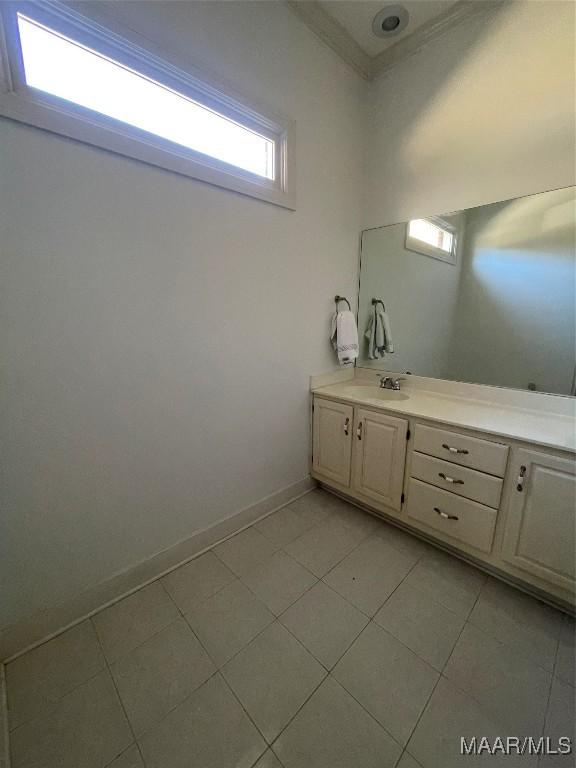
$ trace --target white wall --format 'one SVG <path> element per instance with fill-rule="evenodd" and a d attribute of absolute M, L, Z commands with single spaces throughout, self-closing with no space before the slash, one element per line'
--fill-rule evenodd
<path fill-rule="evenodd" d="M 374 82 L 370 98 L 369 134 L 366 157 L 365 226 L 372 227 L 404 221 L 417 216 L 442 213 L 574 184 L 576 180 L 576 90 L 574 29 L 576 5 L 571 2 L 518 0 L 506 3 L 497 13 L 469 20 Z"/>
<path fill-rule="evenodd" d="M 355 298 L 360 214 L 362 101 L 366 85 L 280 2 L 132 2 L 81 6 L 84 12 L 105 13 L 153 40 L 174 63 L 203 65 L 238 89 L 281 110 L 297 121 L 297 211 L 292 212 L 5 120 L 0 122 L 0 283 L 2 370 L 1 412 L 4 441 L 1 464 L 0 566 L 1 628 L 95 584 L 256 501 L 305 477 L 308 472 L 308 375 L 335 365 L 327 334 L 335 293 Z"/>

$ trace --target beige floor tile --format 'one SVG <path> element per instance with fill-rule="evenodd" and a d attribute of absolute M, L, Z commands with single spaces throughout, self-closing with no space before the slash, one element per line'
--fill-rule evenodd
<path fill-rule="evenodd" d="M 553 748 L 559 748 L 559 740 L 562 736 L 571 739 L 572 749 L 572 754 L 545 755 L 541 757 L 539 765 L 548 768 L 572 768 L 576 763 L 574 749 L 576 749 L 576 692 L 572 686 L 555 677 L 552 684 L 544 731 L 543 735 L 551 739 Z"/>
<path fill-rule="evenodd" d="M 405 745 L 439 677 L 439 673 L 386 632 L 371 622 L 336 666 L 333 672 L 334 676 L 378 721 L 400 744 Z"/>
<path fill-rule="evenodd" d="M 315 586 L 282 614 L 280 620 L 327 669 L 331 669 L 368 622 L 368 618 L 321 581 Z"/>
<path fill-rule="evenodd" d="M 356 534 L 359 541 L 371 534 L 375 533 L 382 523 L 373 515 L 366 512 L 351 504 L 347 503 L 333 510 L 332 518 L 341 523 Z"/>
<path fill-rule="evenodd" d="M 445 668 L 443 674 L 459 688 L 477 701 L 490 717 L 505 726 L 509 735 L 528 736 L 539 736 L 542 730 L 551 680 L 550 674 L 541 668 L 528 662 L 509 647 L 501 643 L 472 625 L 467 623 Z"/>
<path fill-rule="evenodd" d="M 415 562 L 414 557 L 398 551 L 378 537 L 372 537 L 359 546 L 323 578 L 325 582 L 365 613 L 371 616 L 375 614 L 385 601 L 408 574 Z"/>
<path fill-rule="evenodd" d="M 92 618 L 108 661 L 113 662 L 177 619 L 179 612 L 160 582 L 154 582 L 97 614 Z"/>
<path fill-rule="evenodd" d="M 278 546 L 274 544 L 255 528 L 251 527 L 216 546 L 213 551 L 236 575 L 241 576 L 259 564 L 263 563 L 277 551 Z"/>
<path fill-rule="evenodd" d="M 334 510 L 344 502 L 331 494 L 321 490 L 315 490 L 298 499 L 290 504 L 289 508 L 294 511 L 305 521 L 313 525 L 319 523 L 328 519 Z"/>
<path fill-rule="evenodd" d="M 277 511 L 257 523 L 253 526 L 280 548 L 298 537 L 314 524 L 306 519 L 288 506 Z"/>
<path fill-rule="evenodd" d="M 209 678 L 217 670 L 185 620 L 180 618 L 112 665 L 111 670 L 127 714 L 134 731 L 137 736 L 164 717 L 172 709 Z"/>
<path fill-rule="evenodd" d="M 133 737 L 108 670 L 103 671 L 62 698 L 49 715 L 35 719 L 17 728 L 11 735 L 12 768 L 103 768 L 131 744 Z"/>
<path fill-rule="evenodd" d="M 185 613 L 197 604 L 210 597 L 237 577 L 213 552 L 208 552 L 173 571 L 162 579 L 163 585 L 181 611 Z"/>
<path fill-rule="evenodd" d="M 145 768 L 137 745 L 135 743 L 130 747 L 106 767 L 108 768 Z"/>
<path fill-rule="evenodd" d="M 461 755 L 461 738 L 465 738 L 469 743 L 473 736 L 479 740 L 484 736 L 492 742 L 496 737 L 505 738 L 514 734 L 501 721 L 493 719 L 472 699 L 461 691 L 449 681 L 441 677 L 407 746 L 407 750 L 423 768 L 535 768 L 538 759 L 527 755 Z"/>
<path fill-rule="evenodd" d="M 271 750 L 267 750 L 267 751 L 262 757 L 256 764 L 253 768 L 282 768 L 282 765 L 275 754 Z"/>
<path fill-rule="evenodd" d="M 442 670 L 452 651 L 465 622 L 464 618 L 452 612 L 423 593 L 402 582 L 374 617 L 375 622 L 386 630 L 437 670 Z"/>
<path fill-rule="evenodd" d="M 275 622 L 257 637 L 254 641 L 223 667 L 222 672 L 240 700 L 269 743 L 277 736 L 327 673 L 324 669 L 283 626 Z"/>
<path fill-rule="evenodd" d="M 251 768 L 266 748 L 266 744 L 229 689 L 219 675 L 215 675 L 168 715 L 161 723 L 150 730 L 141 738 L 140 745 L 147 768 Z"/>
<path fill-rule="evenodd" d="M 346 527 L 340 521 L 330 520 L 315 526 L 285 547 L 285 551 L 319 578 L 323 576 L 352 550 L 358 543 L 358 536 L 356 532 Z"/>
<path fill-rule="evenodd" d="M 88 619 L 38 647 L 24 654 L 6 666 L 6 679 L 7 685 L 10 729 L 13 729 L 31 719 L 48 713 L 62 697 L 106 667 L 106 662 L 92 623 Z"/>
<path fill-rule="evenodd" d="M 317 578 L 310 572 L 283 551 L 279 551 L 263 564 L 248 572 L 242 579 L 255 595 L 277 616 L 283 612 L 317 582 Z"/>
<path fill-rule="evenodd" d="M 273 748 L 286 768 L 394 768 L 402 749 L 379 724 L 332 678 L 327 678 L 300 711 L 275 743 Z"/>
<path fill-rule="evenodd" d="M 422 768 L 417 762 L 408 752 L 404 752 L 401 758 L 396 767 L 397 768 Z"/>
<path fill-rule="evenodd" d="M 576 621 L 571 617 L 565 616 L 563 622 L 560 634 L 558 650 L 555 669 L 555 674 L 563 681 L 573 686 L 576 686 Z"/>
<path fill-rule="evenodd" d="M 269 624 L 274 620 L 274 616 L 258 598 L 240 581 L 236 580 L 187 614 L 187 618 L 191 626 L 216 664 L 220 666 L 229 660 Z"/>
<path fill-rule="evenodd" d="M 518 653 L 532 662 L 552 671 L 556 655 L 558 639 L 564 618 L 560 612 L 509 586 L 490 578 L 484 586 L 469 618 L 469 622 L 511 647 Z"/>
<path fill-rule="evenodd" d="M 447 554 L 439 552 L 426 555 L 417 563 L 407 578 L 405 583 L 420 590 L 450 610 L 461 615 L 465 618 L 469 615 L 477 599 L 486 578 L 481 572 Z"/>
<path fill-rule="evenodd" d="M 416 536 L 382 520 L 381 523 L 374 532 L 376 536 L 381 538 L 396 549 L 409 555 L 419 558 L 424 555 L 433 553 L 435 551 L 433 546 L 420 539 Z"/>

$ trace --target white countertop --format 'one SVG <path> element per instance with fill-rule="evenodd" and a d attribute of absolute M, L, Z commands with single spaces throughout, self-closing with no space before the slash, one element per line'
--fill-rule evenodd
<path fill-rule="evenodd" d="M 366 381 L 350 380 L 314 389 L 314 395 L 332 398 L 344 402 L 376 408 L 394 414 L 436 421 L 440 423 L 479 431 L 526 442 L 576 452 L 576 419 L 572 417 L 457 396 L 443 394 L 403 385 L 401 392 L 408 399 L 396 400 L 378 400 L 380 392 L 376 386 L 368 387 Z"/>

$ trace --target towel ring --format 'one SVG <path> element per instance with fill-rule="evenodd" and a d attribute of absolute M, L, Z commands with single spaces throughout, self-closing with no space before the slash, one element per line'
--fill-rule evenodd
<path fill-rule="evenodd" d="M 348 304 L 348 308 L 351 312 L 351 307 L 350 303 L 346 297 L 337 295 L 336 294 L 335 299 L 336 308 L 338 311 L 338 304 L 342 301 L 346 302 L 347 306 Z"/>
<path fill-rule="evenodd" d="M 386 312 L 386 309 L 384 303 L 381 299 L 372 298 L 371 302 L 374 306 L 381 303 L 383 311 Z"/>

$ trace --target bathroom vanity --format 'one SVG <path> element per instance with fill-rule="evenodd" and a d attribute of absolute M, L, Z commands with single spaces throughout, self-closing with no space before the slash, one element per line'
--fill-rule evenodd
<path fill-rule="evenodd" d="M 399 392 L 379 388 L 380 373 L 357 367 L 352 378 L 335 384 L 313 383 L 313 432 L 312 475 L 323 485 L 475 562 L 565 607 L 574 608 L 576 591 L 576 453 L 576 437 L 572 398 L 551 397 L 548 406 L 527 400 L 546 396 L 409 376 Z"/>
<path fill-rule="evenodd" d="M 356 368 L 313 378 L 313 477 L 328 487 L 456 553 L 573 611 L 576 600 L 576 257 L 575 187 L 571 187 L 366 230 L 362 234 L 358 305 L 359 357 Z M 393 388 L 400 376 L 399 390 L 380 388 L 380 381 Z"/>

